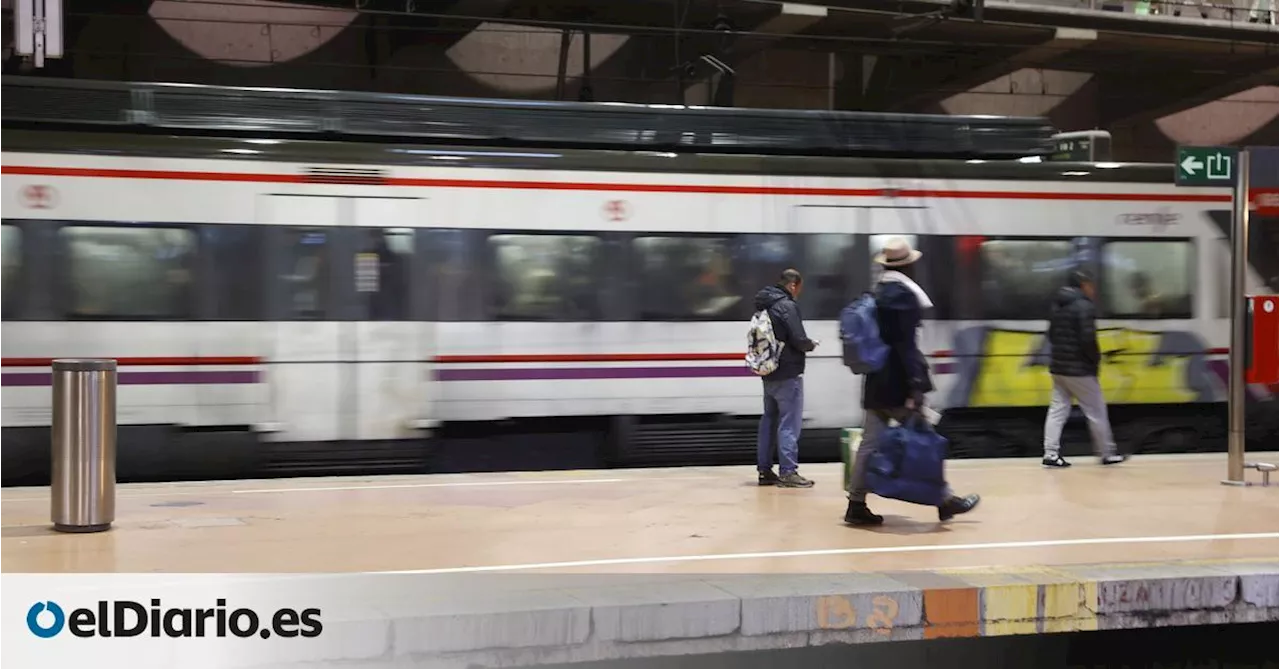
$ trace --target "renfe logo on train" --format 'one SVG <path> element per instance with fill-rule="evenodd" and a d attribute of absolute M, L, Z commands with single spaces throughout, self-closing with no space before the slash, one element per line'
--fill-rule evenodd
<path fill-rule="evenodd" d="M 46 185 L 27 185 L 21 191 L 21 195 L 24 206 L 33 209 L 50 209 L 56 206 L 58 201 L 58 192 L 54 187 Z"/>
<path fill-rule="evenodd" d="M 611 221 L 618 222 L 623 221 L 629 218 L 631 213 L 631 206 L 626 200 L 609 200 L 603 206 L 602 211 L 606 219 Z"/>
<path fill-rule="evenodd" d="M 1158 232 L 1178 224 L 1181 219 L 1180 214 L 1163 211 L 1158 212 L 1140 213 L 1129 213 L 1118 215 L 1116 221 L 1119 226 L 1138 227 L 1149 227 Z"/>

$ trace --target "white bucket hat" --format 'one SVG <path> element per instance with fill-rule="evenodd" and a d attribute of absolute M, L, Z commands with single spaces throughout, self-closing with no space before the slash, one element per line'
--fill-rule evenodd
<path fill-rule="evenodd" d="M 898 237 L 893 237 L 886 242 L 879 253 L 873 258 L 874 262 L 885 267 L 900 267 L 912 264 L 919 260 L 924 255 L 920 251 L 913 249 L 905 239 Z"/>

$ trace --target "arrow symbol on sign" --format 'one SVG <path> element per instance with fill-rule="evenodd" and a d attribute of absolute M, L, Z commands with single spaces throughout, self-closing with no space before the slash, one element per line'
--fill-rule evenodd
<path fill-rule="evenodd" d="M 1195 156 L 1187 156 L 1180 164 L 1183 171 L 1190 175 L 1195 175 L 1199 170 L 1205 166 L 1203 162 L 1199 161 Z"/>

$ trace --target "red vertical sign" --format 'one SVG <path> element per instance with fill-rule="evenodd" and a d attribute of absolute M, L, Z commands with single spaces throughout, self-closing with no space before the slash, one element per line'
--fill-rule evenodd
<path fill-rule="evenodd" d="M 1252 324 L 1252 358 L 1245 372 L 1246 382 L 1252 384 L 1276 384 L 1280 375 L 1280 297 L 1273 295 L 1249 296 L 1251 308 Z"/>

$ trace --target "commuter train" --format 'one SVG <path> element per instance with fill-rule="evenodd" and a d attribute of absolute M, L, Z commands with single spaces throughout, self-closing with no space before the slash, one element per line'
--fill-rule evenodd
<path fill-rule="evenodd" d="M 99 356 L 119 360 L 120 469 L 124 478 L 204 478 L 301 474 L 751 461 L 762 391 L 743 361 L 753 294 L 789 266 L 807 277 L 800 301 L 807 331 L 820 342 L 805 372 L 805 460 L 832 456 L 839 429 L 860 424 L 860 380 L 841 365 L 836 314 L 874 280 L 870 258 L 887 237 L 904 236 L 923 252 L 921 283 L 936 304 L 921 334 L 938 389 L 931 397 L 957 456 L 1036 455 L 1050 388 L 1043 335 L 1051 296 L 1071 267 L 1087 267 L 1099 277 L 1101 378 L 1123 449 L 1145 452 L 1223 448 L 1227 378 L 1230 190 L 1175 187 L 1172 165 L 680 154 L 647 151 L 474 148 L 303 139 L 185 136 L 7 129 L 3 154 L 3 422 L 6 483 L 47 475 L 51 358 Z M 1254 219 L 1247 292 L 1275 292 L 1275 218 Z M 1249 429 L 1274 441 L 1275 403 L 1267 389 L 1255 389 Z"/>

